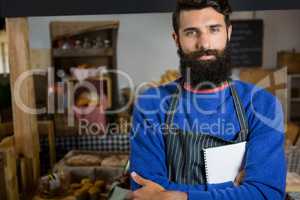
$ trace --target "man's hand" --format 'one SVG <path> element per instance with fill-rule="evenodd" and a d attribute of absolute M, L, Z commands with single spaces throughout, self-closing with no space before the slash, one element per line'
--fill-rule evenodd
<path fill-rule="evenodd" d="M 172 192 L 166 191 L 163 187 L 156 183 L 152 181 L 143 178 L 134 172 L 131 175 L 132 179 L 138 184 L 142 186 L 142 188 L 132 192 L 129 198 L 135 200 L 187 200 L 187 195 L 186 193 L 178 192 Z"/>
<path fill-rule="evenodd" d="M 132 172 L 131 175 L 132 179 L 138 184 L 144 188 L 146 188 L 152 191 L 161 192 L 166 190 L 160 185 L 154 182 L 143 178 L 136 173 L 134 172 Z"/>

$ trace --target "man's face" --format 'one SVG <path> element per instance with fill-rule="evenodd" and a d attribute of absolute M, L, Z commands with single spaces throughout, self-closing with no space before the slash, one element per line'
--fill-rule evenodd
<path fill-rule="evenodd" d="M 227 27 L 225 23 L 224 16 L 216 11 L 212 8 L 203 8 L 203 9 L 184 11 L 180 12 L 178 34 L 174 33 L 172 34 L 179 50 L 179 54 L 181 62 L 181 72 L 183 76 L 187 76 L 187 71 L 190 70 L 191 84 L 195 86 L 199 83 L 204 82 L 210 82 L 213 84 L 218 84 L 228 78 L 231 70 L 230 65 L 228 43 L 231 33 L 231 26 Z"/>
<path fill-rule="evenodd" d="M 227 32 L 227 28 L 225 23 L 224 16 L 216 11 L 212 8 L 209 7 L 199 10 L 181 11 L 179 19 L 179 28 L 178 35 L 176 34 L 173 35 L 177 45 L 179 47 L 182 49 L 183 53 L 188 54 L 197 51 L 201 49 L 210 50 L 215 50 L 222 51 L 225 49 L 227 42 L 230 38 L 231 32 L 231 27 L 228 28 L 228 35 Z M 203 61 L 215 59 L 215 56 L 202 56 L 196 59 Z"/>

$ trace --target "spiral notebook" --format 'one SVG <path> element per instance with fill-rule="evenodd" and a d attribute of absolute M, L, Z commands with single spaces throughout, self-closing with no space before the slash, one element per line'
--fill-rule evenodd
<path fill-rule="evenodd" d="M 206 179 L 208 184 L 217 184 L 226 182 L 231 181 L 233 182 L 238 174 L 242 167 L 245 153 L 246 146 L 246 142 L 242 142 L 240 143 L 227 145 L 223 146 L 204 149 L 204 157 L 205 163 Z"/>

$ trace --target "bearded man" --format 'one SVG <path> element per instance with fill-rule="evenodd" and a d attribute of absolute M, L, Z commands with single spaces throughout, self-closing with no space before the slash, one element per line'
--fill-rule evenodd
<path fill-rule="evenodd" d="M 231 80 L 230 49 L 229 45 L 232 29 L 229 16 L 231 12 L 230 6 L 226 0 L 179 0 L 173 15 L 173 38 L 178 48 L 180 63 L 181 78 L 171 83 L 155 88 L 150 88 L 137 98 L 133 115 L 133 127 L 131 133 L 131 149 L 130 160 L 131 164 L 132 190 L 131 198 L 138 200 L 168 200 L 186 200 L 239 200 L 243 199 L 256 200 L 281 200 L 285 198 L 285 186 L 286 168 L 284 154 L 283 116 L 281 104 L 272 94 L 251 84 L 236 80 Z M 216 184 L 209 184 L 206 178 L 205 161 L 203 153 L 203 149 L 241 143 L 246 142 L 244 161 L 242 166 L 243 178 Z M 214 163 L 219 166 L 221 172 L 226 172 L 226 168 L 222 169 L 222 163 Z M 230 159 L 224 152 L 223 159 Z"/>

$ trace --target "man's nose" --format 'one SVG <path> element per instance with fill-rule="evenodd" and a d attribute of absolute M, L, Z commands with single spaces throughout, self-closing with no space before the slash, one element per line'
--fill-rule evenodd
<path fill-rule="evenodd" d="M 197 49 L 203 48 L 206 49 L 210 49 L 210 39 L 208 34 L 204 33 L 200 34 L 202 35 L 199 35 L 197 42 Z"/>

